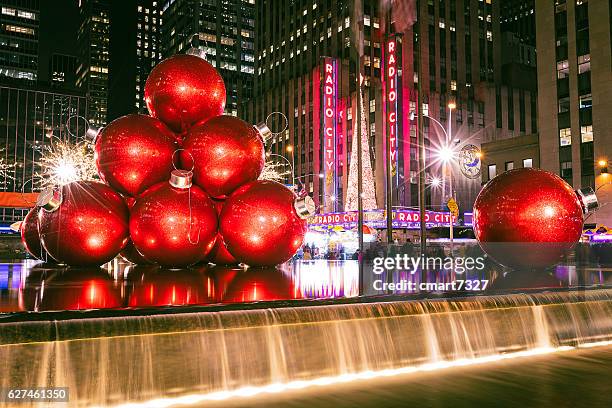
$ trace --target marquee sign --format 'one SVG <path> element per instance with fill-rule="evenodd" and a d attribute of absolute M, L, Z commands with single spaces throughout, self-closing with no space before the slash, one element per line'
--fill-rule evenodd
<path fill-rule="evenodd" d="M 391 165 L 391 173 L 392 177 L 397 177 L 398 161 L 398 139 L 399 135 L 398 128 L 398 117 L 400 114 L 398 108 L 398 101 L 400 97 L 398 84 L 399 54 L 399 48 L 401 44 L 398 40 L 399 36 L 392 36 L 387 41 L 385 49 L 385 68 L 384 72 L 385 90 L 386 112 L 386 120 L 387 124 L 386 129 L 387 134 L 386 143 L 390 143 Z"/>
<path fill-rule="evenodd" d="M 331 211 L 335 210 L 337 201 L 336 180 L 337 158 L 336 145 L 336 137 L 337 131 L 336 126 L 338 113 L 337 100 L 337 60 L 330 58 L 324 58 L 322 66 L 323 70 L 321 96 L 322 94 L 322 128 L 323 132 L 322 139 L 323 140 L 322 159 L 324 179 L 324 194 L 323 201 L 324 207 L 327 211 Z"/>
<path fill-rule="evenodd" d="M 309 226 L 326 226 L 341 225 L 351 227 L 357 226 L 358 218 L 358 212 L 354 211 L 348 212 L 337 212 L 317 215 L 308 220 Z M 405 210 L 399 209 L 392 212 L 392 223 L 394 228 L 418 228 L 420 221 L 420 215 L 418 210 Z M 426 211 L 425 221 L 428 228 L 435 227 L 446 227 L 450 226 L 451 216 L 450 212 L 446 212 Z M 364 221 L 367 225 L 377 228 L 384 228 L 386 224 L 385 210 L 368 210 L 364 212 Z M 464 225 L 468 226 L 471 225 L 472 217 L 472 213 L 464 213 Z M 455 225 L 457 218 L 453 217 Z"/>

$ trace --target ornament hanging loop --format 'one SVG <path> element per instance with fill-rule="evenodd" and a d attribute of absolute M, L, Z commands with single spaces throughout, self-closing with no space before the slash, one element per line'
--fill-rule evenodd
<path fill-rule="evenodd" d="M 266 117 L 265 121 L 257 125 L 256 128 L 263 127 L 265 126 L 269 133 L 268 136 L 276 136 L 281 134 L 288 129 L 288 120 L 287 116 L 283 113 L 279 111 L 276 111 L 271 113 Z M 280 130 L 275 132 L 271 130 L 274 126 L 272 126 L 272 119 L 274 115 L 279 115 L 282 119 L 282 125 Z M 265 136 L 264 139 L 265 141 Z"/>
<path fill-rule="evenodd" d="M 66 130 L 70 136 L 77 139 L 77 140 L 81 139 L 88 142 L 95 144 L 97 138 L 102 128 L 93 126 L 90 123 L 84 116 L 78 115 L 70 115 L 66 121 Z M 73 118 L 82 119 L 85 123 L 86 127 L 87 127 L 83 136 L 79 136 L 71 132 L 70 127 L 70 122 Z"/>
<path fill-rule="evenodd" d="M 192 154 L 188 151 L 182 148 L 179 148 L 174 151 L 171 158 L 172 164 L 174 170 L 179 170 L 183 171 L 183 169 L 180 169 L 176 166 L 175 161 L 176 154 L 182 151 L 186 151 L 189 155 L 191 158 L 191 163 L 192 165 L 190 170 L 186 170 L 192 174 L 195 167 L 195 160 Z"/>
<path fill-rule="evenodd" d="M 174 169 L 171 173 L 169 182 L 172 187 L 180 189 L 188 189 L 189 223 L 188 240 L 191 245 L 198 245 L 200 238 L 201 228 L 198 228 L 196 241 L 192 240 L 193 218 L 191 196 L 191 192 L 193 173 L 195 166 L 195 161 L 192 155 L 188 152 L 192 161 L 192 166 L 190 170 L 177 169 L 175 162 L 175 156 L 179 151 L 184 151 L 186 150 L 181 148 L 174 151 L 172 157 L 172 164 Z"/>
<path fill-rule="evenodd" d="M 53 212 L 57 210 L 61 205 L 63 200 L 62 190 L 57 188 L 52 187 L 48 187 L 39 193 L 37 200 L 36 205 L 37 206 L 48 212 Z"/>
<path fill-rule="evenodd" d="M 200 41 L 199 33 L 194 33 L 190 39 L 190 42 L 191 46 L 186 52 L 187 55 L 192 55 L 202 59 L 205 60 L 207 55 L 205 50 L 198 47 L 198 46 L 194 45 L 194 39 L 196 38 Z M 208 48 L 208 42 L 207 40 L 203 40 L 206 48 Z"/>

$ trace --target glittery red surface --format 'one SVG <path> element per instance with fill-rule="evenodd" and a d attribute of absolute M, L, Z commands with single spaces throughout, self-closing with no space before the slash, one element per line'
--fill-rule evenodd
<path fill-rule="evenodd" d="M 180 189 L 174 188 L 167 182 L 162 182 L 152 187 L 139 197 L 130 212 L 130 233 L 132 241 L 138 250 L 146 259 L 168 267 L 179 267 L 191 265 L 204 260 L 215 244 L 217 233 L 218 219 L 214 204 L 203 190 L 195 185 L 188 189 Z M 189 206 L 191 201 L 191 211 Z"/>
<path fill-rule="evenodd" d="M 306 229 L 306 221 L 298 217 L 293 205 L 296 197 L 293 192 L 281 184 L 271 181 L 258 180 L 242 186 L 227 199 L 220 217 L 220 232 L 229 251 L 237 260 L 249 265 L 276 265 L 284 262 L 291 258 L 302 245 Z"/>
<path fill-rule="evenodd" d="M 192 128 L 187 134 L 183 143 L 184 150 L 180 152 L 183 168 L 189 169 L 193 167 L 194 181 L 208 192 L 212 197 L 219 198 L 226 197 L 242 185 L 248 182 L 257 180 L 263 168 L 265 160 L 265 148 L 261 138 L 253 126 L 238 118 L 224 115 L 211 119 L 203 125 Z"/>
<path fill-rule="evenodd" d="M 143 192 L 149 187 L 159 182 L 167 180 L 173 168 L 172 161 L 172 155 L 178 148 L 175 135 L 159 120 L 146 115 L 131 114 L 117 119 L 104 128 L 96 140 L 95 151 L 96 163 L 100 177 L 118 192 L 131 196 L 135 196 Z"/>
<path fill-rule="evenodd" d="M 226 90 L 223 80 L 217 70 L 205 60 L 195 56 L 182 54 L 173 56 L 161 62 L 153 68 L 146 82 L 144 95 L 147 107 L 151 115 L 158 118 L 176 132 L 182 133 L 197 123 L 202 123 L 211 118 L 223 114 L 226 98 Z"/>
<path fill-rule="evenodd" d="M 128 209 L 120 195 L 102 183 L 90 181 L 79 181 L 63 186 L 62 191 L 63 200 L 59 208 L 51 213 L 41 208 L 39 215 L 39 231 L 44 248 L 55 260 L 71 265 L 100 265 L 111 260 L 124 248 L 128 241 Z"/>

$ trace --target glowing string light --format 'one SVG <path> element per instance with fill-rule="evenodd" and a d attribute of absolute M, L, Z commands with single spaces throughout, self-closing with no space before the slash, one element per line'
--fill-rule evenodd
<path fill-rule="evenodd" d="M 41 170 L 34 175 L 33 182 L 35 188 L 40 189 L 55 186 L 62 186 L 75 181 L 84 181 L 97 179 L 98 175 L 91 143 L 86 141 L 74 143 L 57 139 L 43 148 L 42 156 L 39 162 Z"/>

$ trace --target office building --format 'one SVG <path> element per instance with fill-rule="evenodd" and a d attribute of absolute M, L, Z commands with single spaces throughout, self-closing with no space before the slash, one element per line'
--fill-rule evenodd
<path fill-rule="evenodd" d="M 144 101 L 144 86 L 147 78 L 152 68 L 161 61 L 162 57 L 161 48 L 161 25 L 162 21 L 160 15 L 159 2 L 155 0 L 137 0 L 137 28 L 136 51 L 136 64 L 135 105 L 138 112 L 147 113 L 146 103 Z"/>
<path fill-rule="evenodd" d="M 575 188 L 590 187 L 597 189 L 600 202 L 607 203 L 612 202 L 612 189 L 609 162 L 612 158 L 612 99 L 612 53 L 611 30 L 612 2 L 606 1 L 575 0 L 536 1 L 537 58 L 541 167 L 558 174 Z M 590 217 L 589 222 L 612 223 L 612 207 L 607 205 Z"/>
<path fill-rule="evenodd" d="M 38 50 L 40 9 L 38 0 L 5 0 L 1 2 L 0 17 L 0 82 L 18 84 L 36 83 L 38 75 Z"/>
<path fill-rule="evenodd" d="M 76 87 L 76 71 L 78 64 L 77 56 L 55 53 L 51 57 L 49 64 L 49 74 L 51 86 L 55 88 L 67 90 L 68 89 L 74 90 Z"/>
<path fill-rule="evenodd" d="M 534 133 L 537 123 L 535 92 L 507 87 L 502 80 L 502 50 L 499 1 L 459 0 L 437 1 L 421 1 L 417 10 L 414 2 L 392 2 L 339 0 L 311 1 L 258 1 L 256 5 L 256 44 L 257 54 L 254 99 L 247 107 L 247 117 L 253 122 L 265 120 L 271 112 L 280 111 L 288 116 L 288 129 L 268 142 L 269 152 L 289 157 L 294 162 L 299 181 L 325 211 L 343 211 L 347 200 L 350 160 L 357 107 L 357 63 L 361 66 L 367 136 L 369 140 L 377 207 L 383 209 L 385 201 L 385 164 L 386 142 L 390 141 L 392 161 L 392 185 L 393 205 L 410 207 L 418 204 L 417 175 L 417 124 L 414 116 L 419 80 L 423 91 L 423 111 L 433 119 L 424 118 L 427 170 L 427 180 L 443 178 L 444 191 L 431 185 L 427 188 L 428 202 L 431 209 L 445 209 L 444 201 L 450 196 L 451 182 L 462 213 L 470 210 L 481 185 L 480 176 L 464 177 L 459 161 L 453 163 L 451 172 L 444 174 L 440 159 L 440 147 L 449 143 L 457 151 L 470 144 L 480 147 L 481 142 Z M 325 167 L 333 168 L 334 188 L 327 188 L 328 176 L 318 177 Z M 327 66 L 331 66 L 332 89 L 324 88 L 329 78 Z M 417 50 L 417 32 L 422 41 L 420 59 Z M 450 128 L 450 140 L 445 140 L 444 130 Z M 449 116 L 448 106 L 451 102 L 456 106 Z M 327 110 L 331 95 L 332 110 Z M 331 144 L 333 153 L 326 154 Z M 355 50 L 363 50 L 358 58 Z M 325 119 L 328 111 L 332 119 Z"/>
<path fill-rule="evenodd" d="M 183 53 L 192 46 L 198 46 L 206 51 L 208 61 L 218 69 L 225 82 L 227 94 L 226 113 L 237 115 L 239 107 L 244 105 L 247 99 L 252 97 L 254 73 L 255 0 L 163 0 L 161 14 L 162 24 L 162 54 L 164 58 L 179 53 Z"/>
<path fill-rule="evenodd" d="M 79 64 L 77 68 L 77 75 L 76 84 L 87 96 L 89 101 L 88 106 L 87 119 L 94 125 L 101 126 L 107 123 L 109 75 L 109 54 L 110 18 L 109 14 L 110 0 L 78 0 L 80 23 L 77 36 Z"/>

